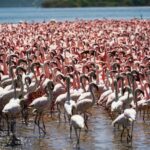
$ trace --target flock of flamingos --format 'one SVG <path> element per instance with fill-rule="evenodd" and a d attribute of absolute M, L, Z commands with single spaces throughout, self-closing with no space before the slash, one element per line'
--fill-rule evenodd
<path fill-rule="evenodd" d="M 74 129 L 77 142 L 76 147 L 80 148 L 80 131 L 83 129 L 88 131 L 88 124 L 92 111 L 94 105 L 100 109 L 105 109 L 112 121 L 112 129 L 120 130 L 120 140 L 127 140 L 127 142 L 132 142 L 134 125 L 137 117 L 142 117 L 144 123 L 149 119 L 150 97 L 150 21 L 133 19 L 134 20 L 96 20 L 88 21 L 82 20 L 58 22 L 54 21 L 38 23 L 28 23 L 24 22 L 16 24 L 0 24 L 0 114 L 0 127 L 1 131 L 6 133 L 9 138 L 9 145 L 16 145 L 20 141 L 16 134 L 17 123 L 20 119 L 28 127 L 29 119 L 34 117 L 34 128 L 38 126 L 39 135 L 46 135 L 45 114 L 49 114 L 52 118 L 55 112 L 59 122 L 64 121 L 70 125 L 70 138 L 72 138 L 72 129 Z"/>

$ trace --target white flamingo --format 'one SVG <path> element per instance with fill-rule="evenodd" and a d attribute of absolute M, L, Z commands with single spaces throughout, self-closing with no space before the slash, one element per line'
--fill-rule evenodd
<path fill-rule="evenodd" d="M 95 103 L 95 96 L 93 90 L 93 88 L 96 88 L 98 91 L 98 88 L 96 84 L 94 83 L 90 83 L 89 88 L 89 89 L 91 93 L 92 99 L 90 98 L 86 98 L 79 101 L 78 100 L 76 104 L 77 110 L 77 112 L 80 113 L 84 114 L 85 119 L 85 123 L 87 130 L 88 128 L 87 122 L 88 118 L 87 113 L 91 113 L 89 111 Z"/>
<path fill-rule="evenodd" d="M 115 91 L 109 95 L 106 103 L 106 108 L 108 108 L 116 99 L 117 98 L 121 97 L 121 95 L 123 95 L 124 81 L 124 80 L 123 76 L 119 75 L 119 77 L 118 75 L 116 79 L 117 83 L 114 85 L 114 89 Z M 119 80 L 121 80 L 121 93 L 119 92 L 118 85 Z"/>
<path fill-rule="evenodd" d="M 67 92 L 65 93 L 64 93 L 58 96 L 56 99 L 55 103 L 57 107 L 59 120 L 60 122 L 61 108 L 64 108 L 64 104 L 66 100 L 67 96 Z M 75 89 L 72 90 L 71 88 L 70 95 L 71 99 L 75 101 L 77 101 L 77 100 L 83 91 L 83 89 L 73 90 Z M 80 80 L 82 83 L 82 81 L 84 77 L 85 76 L 80 76 Z M 62 75 L 63 76 L 61 76 L 64 81 L 65 77 Z M 65 113 L 64 116 L 65 118 Z"/>
<path fill-rule="evenodd" d="M 76 106 L 73 106 L 72 109 L 72 114 L 70 122 L 70 138 L 72 138 L 72 126 L 74 128 L 77 140 L 77 142 L 76 146 L 79 147 L 80 141 L 80 136 L 81 128 L 82 130 L 85 126 L 85 122 L 84 119 L 81 115 L 77 114 L 76 113 Z"/>
<path fill-rule="evenodd" d="M 46 88 L 47 96 L 43 96 L 33 100 L 33 102 L 28 106 L 34 108 L 34 112 L 36 112 L 35 120 L 34 121 L 35 125 L 37 125 L 39 129 L 39 133 L 40 135 L 40 130 L 42 130 L 45 135 L 46 133 L 45 125 L 44 123 L 43 116 L 43 112 L 47 110 L 50 106 L 52 101 L 52 92 L 54 88 L 54 85 L 52 81 L 49 81 L 47 84 Z M 42 117 L 43 129 L 40 125 L 40 121 Z"/>
<path fill-rule="evenodd" d="M 135 89 L 135 99 L 134 101 L 136 104 L 135 103 L 136 109 L 132 108 L 128 108 L 124 110 L 124 112 L 117 117 L 112 123 L 112 125 L 113 125 L 117 124 L 122 126 L 123 128 L 121 134 L 121 139 L 122 141 L 122 137 L 125 129 L 126 129 L 128 134 L 127 135 L 127 142 L 129 142 L 129 140 L 132 140 L 133 132 L 134 121 L 136 120 L 137 108 L 137 95 L 139 92 L 143 94 L 145 93 L 140 89 L 136 88 L 138 89 Z M 129 133 L 129 127 L 131 124 L 132 122 L 131 135 Z M 128 91 L 128 88 L 127 89 Z"/>
<path fill-rule="evenodd" d="M 64 104 L 64 109 L 67 114 L 69 122 L 70 122 L 70 118 L 72 114 L 72 107 L 74 106 L 75 108 L 76 104 L 75 101 L 72 100 L 70 96 L 70 77 L 66 77 L 66 81 L 67 87 L 66 85 L 67 89 L 67 96 L 66 100 Z"/>
<path fill-rule="evenodd" d="M 16 137 L 15 134 L 15 130 L 14 128 L 16 123 L 16 119 L 19 114 L 20 114 L 21 110 L 20 100 L 17 96 L 17 92 L 16 89 L 18 82 L 19 81 L 21 84 L 21 89 L 20 91 L 22 96 L 23 94 L 23 84 L 20 82 L 22 82 L 21 79 L 18 78 L 18 80 L 16 78 L 13 82 L 14 86 L 14 98 L 11 98 L 9 102 L 4 106 L 3 111 L 2 109 L 3 114 L 5 114 L 7 120 L 8 132 L 8 136 L 9 134 L 10 127 L 9 122 L 9 118 L 11 122 L 11 126 L 12 138 L 9 139 L 11 139 L 11 143 L 9 144 L 13 145 L 16 145 L 16 142 L 19 141 Z"/>

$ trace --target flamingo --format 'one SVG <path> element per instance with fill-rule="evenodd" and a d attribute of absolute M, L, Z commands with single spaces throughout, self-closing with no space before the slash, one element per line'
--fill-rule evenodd
<path fill-rule="evenodd" d="M 89 108 L 90 110 L 95 103 L 95 96 L 93 92 L 93 88 L 96 88 L 98 91 L 98 88 L 96 84 L 95 83 L 91 83 L 90 82 L 89 89 L 91 93 L 92 99 L 91 98 L 87 98 L 77 101 L 76 106 L 77 112 L 79 113 L 83 113 L 85 118 L 85 123 L 87 130 L 88 128 L 87 122 L 88 118 L 87 113 L 89 113 Z"/>
<path fill-rule="evenodd" d="M 84 74 L 80 76 L 80 80 L 81 86 L 82 88 L 74 90 L 71 94 L 71 97 L 76 101 L 82 100 L 83 99 L 91 97 L 91 93 L 89 92 L 85 92 L 87 91 L 84 84 L 84 80 L 85 82 L 90 80 L 89 79 L 85 74 L 84 76 Z"/>
<path fill-rule="evenodd" d="M 72 100 L 70 96 L 70 77 L 66 77 L 66 81 L 67 87 L 66 85 L 67 89 L 67 96 L 66 100 L 64 104 L 64 109 L 67 114 L 69 122 L 70 122 L 70 118 L 72 114 L 72 107 L 74 106 L 75 108 L 76 104 L 75 101 Z"/>
<path fill-rule="evenodd" d="M 0 95 L 0 111 L 1 113 L 4 107 L 9 101 L 13 96 L 14 94 L 14 89 L 12 89 L 8 91 L 6 90 L 4 90 Z M 16 97 L 19 97 L 23 95 L 23 91 L 21 92 L 20 93 L 20 89 L 17 88 L 15 92 L 16 93 Z M 14 80 L 13 81 L 14 83 Z"/>
<path fill-rule="evenodd" d="M 133 99 L 133 96 L 131 88 L 128 86 L 127 86 L 122 90 L 122 94 L 124 94 L 118 98 L 117 97 L 117 101 L 114 101 L 111 106 L 111 110 L 112 112 L 117 111 L 121 111 L 123 108 L 123 110 L 128 107 L 129 107 L 129 106 L 131 103 Z M 118 91 L 116 94 L 118 95 Z M 128 93 L 125 92 L 128 91 Z"/>
<path fill-rule="evenodd" d="M 19 114 L 21 111 L 20 100 L 17 96 L 17 93 L 16 88 L 19 80 L 20 83 L 21 81 L 21 79 L 16 80 L 18 79 L 14 80 L 13 82 L 14 86 L 14 97 L 10 99 L 10 100 L 4 107 L 2 111 L 4 115 L 5 115 L 7 119 L 8 130 L 8 134 L 9 136 L 9 131 L 10 127 L 8 118 L 9 119 L 11 120 L 11 127 L 12 137 L 10 139 L 10 143 L 11 141 L 10 145 L 12 145 L 12 146 L 17 144 L 16 142 L 20 141 L 17 137 L 16 139 L 15 131 L 16 119 Z M 21 87 L 21 96 L 23 93 L 23 87 Z"/>
<path fill-rule="evenodd" d="M 67 93 L 62 93 L 64 94 L 60 94 L 56 99 L 55 103 L 57 107 L 58 113 L 59 123 L 60 121 L 61 108 L 65 107 L 64 106 L 64 102 L 65 103 L 67 97 Z M 70 91 L 70 96 L 72 100 L 77 101 L 77 100 L 83 91 L 84 89 L 84 87 L 83 88 L 83 89 L 74 90 Z M 80 79 L 80 81 L 83 86 L 84 86 L 83 84 L 82 80 L 83 82 L 83 78 L 87 79 L 88 78 L 84 75 L 82 76 L 81 74 Z M 64 81 L 65 78 L 62 74 L 61 76 Z M 64 116 L 65 118 L 65 115 Z"/>
<path fill-rule="evenodd" d="M 148 89 L 149 88 L 150 90 L 150 84 L 146 82 L 144 85 L 144 87 L 146 95 L 144 99 L 138 101 L 137 104 L 139 110 L 140 108 L 140 111 L 143 110 L 143 121 L 145 121 L 145 117 L 146 111 L 147 109 L 147 113 L 150 105 L 150 95 Z"/>
<path fill-rule="evenodd" d="M 132 108 L 133 107 L 129 108 L 126 108 L 123 113 L 118 116 L 112 123 L 112 125 L 116 126 L 114 125 L 116 124 L 121 125 L 123 128 L 121 134 L 121 142 L 122 140 L 123 135 L 125 128 L 127 131 L 127 141 L 128 143 L 131 139 L 132 141 L 133 131 L 134 121 L 136 120 L 137 108 L 137 95 L 139 92 L 143 94 L 145 93 L 140 89 L 138 88 L 136 89 L 135 90 L 135 98 L 134 102 L 136 103 L 136 109 Z M 129 132 L 129 127 L 131 124 L 132 122 L 131 134 L 131 136 Z M 127 91 L 131 90 L 130 91 L 132 90 L 128 87 L 127 89 L 127 87 L 123 90 L 129 90 Z"/>
<path fill-rule="evenodd" d="M 98 104 L 102 104 L 106 102 L 107 102 L 108 98 L 108 97 L 112 92 L 113 94 L 113 87 L 112 89 L 108 87 L 107 86 L 107 90 L 104 91 L 101 95 L 98 101 Z M 107 81 L 109 84 L 110 86 L 113 81 L 113 78 L 110 78 L 109 75 L 111 73 L 115 73 L 117 72 L 113 70 L 113 71 L 108 72 L 108 70 L 106 74 L 107 76 Z"/>
<path fill-rule="evenodd" d="M 123 113 L 119 115 L 112 123 L 113 126 L 115 126 L 115 124 L 121 125 L 123 128 L 121 134 L 121 142 L 122 140 L 123 135 L 125 128 L 127 131 L 127 142 L 128 142 L 130 137 L 129 132 L 129 127 L 131 122 L 133 121 L 132 118 L 130 118 Z"/>
<path fill-rule="evenodd" d="M 86 89 L 85 90 L 84 83 L 83 83 L 83 79 L 86 79 L 87 81 L 89 81 L 89 78 L 86 75 L 82 75 L 80 80 L 81 80 L 81 84 L 83 89 L 85 91 L 81 93 L 80 97 L 77 99 L 77 101 L 83 100 L 82 99 L 89 99 L 92 98 L 92 94 L 91 95 L 90 86 L 88 87 L 89 89 L 88 89 L 89 91 L 86 91 Z M 95 93 L 99 91 L 99 89 L 97 89 L 98 86 L 96 86 L 96 92 L 95 89 L 93 89 L 94 91 L 93 91 Z M 96 98 L 98 98 L 95 96 Z M 95 84 L 96 85 L 96 84 Z"/>
<path fill-rule="evenodd" d="M 115 101 L 117 101 L 119 97 L 121 97 L 122 94 L 123 96 L 123 92 L 124 82 L 123 84 L 124 79 L 123 76 L 119 75 L 119 77 L 118 75 L 116 81 L 114 81 L 114 86 L 115 92 L 114 92 L 108 96 L 108 99 L 106 103 L 106 108 L 108 108 L 110 104 L 111 104 Z M 122 81 L 121 84 L 122 85 L 121 90 L 121 94 L 118 90 L 118 81 L 121 80 Z"/>
<path fill-rule="evenodd" d="M 14 54 L 10 54 L 12 55 L 9 55 L 8 61 L 9 69 L 9 74 L 7 75 L 3 75 L 1 81 L 1 85 L 4 87 L 10 84 L 11 84 L 11 80 L 13 79 L 11 79 L 13 76 L 13 69 L 16 67 L 13 67 L 17 65 L 16 64 L 12 59 L 14 58 L 18 58 L 18 56 Z M 5 74 L 6 72 L 6 68 L 4 68 L 4 72 Z M 6 62 L 4 62 L 4 67 L 6 66 Z"/>
<path fill-rule="evenodd" d="M 10 74 L 9 73 L 10 77 L 7 79 L 2 81 L 1 79 L 1 86 L 4 88 L 12 84 L 14 77 L 14 72 L 13 72 L 15 68 L 16 70 L 16 66 L 14 65 L 13 64 L 10 68 L 10 72 L 9 70 Z"/>
<path fill-rule="evenodd" d="M 76 148 L 77 146 L 79 149 L 80 140 L 80 136 L 81 128 L 82 130 L 85 126 L 85 122 L 84 119 L 81 115 L 77 114 L 76 113 L 76 106 L 73 106 L 72 109 L 72 114 L 71 112 L 72 115 L 70 121 L 70 138 L 72 138 L 72 126 L 74 128 L 77 140 Z"/>
<path fill-rule="evenodd" d="M 53 101 L 51 109 L 50 107 L 51 113 L 51 117 L 52 115 L 52 113 L 55 109 L 55 102 L 57 97 L 62 94 L 66 93 L 66 89 L 64 84 L 59 80 L 59 81 L 55 83 L 55 86 L 53 92 Z M 56 80 L 60 75 L 62 77 L 60 78 L 64 80 L 64 76 L 59 74 L 56 76 Z"/>
<path fill-rule="evenodd" d="M 39 129 L 39 136 L 40 134 L 40 130 L 42 130 L 45 135 L 46 133 L 45 125 L 44 123 L 43 116 L 43 112 L 47 110 L 51 104 L 52 100 L 52 92 L 54 88 L 54 85 L 52 81 L 49 81 L 47 84 L 46 90 L 47 94 L 47 96 L 43 96 L 35 99 L 33 101 L 29 106 L 29 107 L 34 108 L 34 112 L 36 112 L 35 120 L 34 121 L 35 125 L 37 125 Z M 40 125 L 40 121 L 42 117 L 43 127 L 43 129 Z"/>

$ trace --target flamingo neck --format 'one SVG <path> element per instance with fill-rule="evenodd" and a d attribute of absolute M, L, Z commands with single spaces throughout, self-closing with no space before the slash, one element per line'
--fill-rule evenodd
<path fill-rule="evenodd" d="M 146 84 L 144 87 L 146 95 L 146 98 L 149 99 L 150 97 L 150 93 L 149 95 L 148 91 Z"/>
<path fill-rule="evenodd" d="M 118 101 L 118 85 L 116 84 L 115 88 L 114 86 L 115 90 L 115 94 L 116 98 L 115 101 Z"/>
<path fill-rule="evenodd" d="M 16 85 L 15 81 L 13 81 L 14 87 L 14 99 L 18 98 L 17 97 L 16 89 Z"/>
<path fill-rule="evenodd" d="M 67 83 L 67 101 L 70 101 L 70 85 L 71 84 Z"/>
<path fill-rule="evenodd" d="M 73 88 L 76 89 L 77 85 L 76 87 L 75 77 L 73 75 Z"/>
<path fill-rule="evenodd" d="M 28 83 L 25 82 L 27 89 L 27 93 L 31 92 L 29 91 L 29 87 Z"/>
<path fill-rule="evenodd" d="M 35 82 L 34 87 L 38 87 L 39 84 L 36 73 L 34 71 Z"/>
<path fill-rule="evenodd" d="M 64 66 L 64 62 L 62 62 L 62 66 L 61 67 L 63 75 L 65 72 Z"/>
<path fill-rule="evenodd" d="M 4 69 L 4 75 L 8 75 L 8 70 L 7 72 L 8 68 L 6 62 L 4 61 L 3 65 L 4 67 L 3 71 Z"/>
<path fill-rule="evenodd" d="M 138 108 L 137 102 L 137 98 L 138 94 L 137 96 L 138 92 L 136 90 L 134 93 L 134 103 L 136 107 L 136 112 Z"/>
<path fill-rule="evenodd" d="M 86 91 L 85 86 L 83 82 L 81 81 L 82 88 L 84 91 L 85 93 Z"/>
<path fill-rule="evenodd" d="M 78 90 L 80 87 L 80 82 L 79 78 L 78 73 L 76 73 L 77 85 Z"/>
<path fill-rule="evenodd" d="M 50 102 L 52 100 L 53 94 L 52 90 L 49 90 L 48 97 L 48 101 Z"/>
<path fill-rule="evenodd" d="M 21 85 L 21 89 L 20 92 L 23 97 L 24 87 L 22 80 L 20 80 Z"/>
<path fill-rule="evenodd" d="M 46 78 L 49 78 L 50 76 L 50 74 L 48 66 L 46 65 L 44 69 L 45 71 Z"/>
<path fill-rule="evenodd" d="M 121 94 L 123 95 L 124 82 L 122 78 L 121 83 Z"/>
<path fill-rule="evenodd" d="M 133 97 L 135 102 L 135 81 L 134 77 L 132 83 L 133 87 L 132 89 L 133 91 Z"/>
<path fill-rule="evenodd" d="M 95 97 L 92 86 L 90 86 L 90 90 L 92 98 L 92 103 L 94 106 L 96 99 L 95 101 Z"/>
<path fill-rule="evenodd" d="M 36 69 L 37 75 L 38 76 L 40 76 L 40 69 L 38 68 Z"/>
<path fill-rule="evenodd" d="M 102 71 L 102 80 L 105 81 L 105 72 L 103 68 Z"/>
<path fill-rule="evenodd" d="M 31 60 L 27 59 L 28 69 L 27 67 L 28 72 L 31 72 L 31 66 L 30 61 Z"/>
<path fill-rule="evenodd" d="M 99 84 L 100 80 L 99 79 L 99 75 L 100 73 L 98 69 L 96 69 L 96 77 L 97 75 L 96 83 Z"/>
<path fill-rule="evenodd" d="M 147 79 L 150 84 L 150 75 L 149 73 Z"/>

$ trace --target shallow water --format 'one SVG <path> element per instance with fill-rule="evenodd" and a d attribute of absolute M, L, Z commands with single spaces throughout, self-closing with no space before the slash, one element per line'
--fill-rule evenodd
<path fill-rule="evenodd" d="M 138 119 L 135 123 L 133 135 L 133 140 L 132 144 L 130 143 L 127 144 L 125 134 L 122 143 L 120 140 L 120 133 L 122 133 L 118 130 L 114 131 L 113 125 L 112 127 L 111 124 L 112 121 L 104 109 L 96 106 L 97 107 L 93 108 L 92 115 L 89 120 L 89 130 L 90 131 L 86 132 L 82 129 L 81 135 L 80 146 L 80 150 L 110 150 L 108 149 L 115 150 L 125 150 L 129 149 L 136 150 L 149 149 L 150 145 L 150 127 L 149 123 L 143 123 L 142 119 L 141 118 L 143 117 L 138 117 Z M 69 137 L 69 127 L 68 123 L 62 122 L 59 124 L 57 119 L 55 115 L 55 119 L 48 118 L 46 125 L 47 133 L 45 137 L 39 137 L 38 131 L 37 127 L 34 133 L 33 129 L 34 127 L 33 120 L 34 119 L 32 119 L 27 127 L 18 122 L 17 121 L 17 126 L 18 130 L 17 135 L 21 140 L 22 145 L 14 147 L 13 148 L 13 150 L 68 150 L 75 150 L 76 138 L 74 132 L 73 130 L 73 132 L 72 141 Z M 12 148 L 13 147 L 5 147 L 5 142 L 6 137 L 1 137 L 0 144 L 0 149 L 7 150 L 11 150 Z"/>

